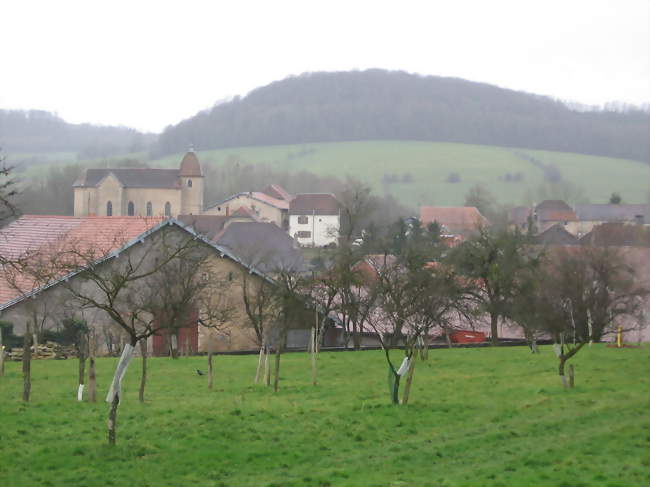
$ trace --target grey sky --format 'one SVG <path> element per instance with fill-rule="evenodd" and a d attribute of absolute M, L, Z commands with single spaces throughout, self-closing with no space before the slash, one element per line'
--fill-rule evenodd
<path fill-rule="evenodd" d="M 306 71 L 362 69 L 374 67 L 469 79 L 590 104 L 619 100 L 637 104 L 650 102 L 650 2 L 646 0 L 552 0 L 536 1 L 518 0 L 341 1 L 228 1 L 121 1 L 56 1 L 8 0 L 0 1 L 0 108 L 38 108 L 57 112 L 68 121 L 126 125 L 156 132 L 228 96 L 242 94 L 269 82 Z"/>

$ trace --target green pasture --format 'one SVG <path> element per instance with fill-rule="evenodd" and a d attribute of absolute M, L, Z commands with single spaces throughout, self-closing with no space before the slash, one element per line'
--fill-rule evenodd
<path fill-rule="evenodd" d="M 381 351 L 320 354 L 320 385 L 311 386 L 308 355 L 301 353 L 283 355 L 280 393 L 253 383 L 257 356 L 217 356 L 215 388 L 208 392 L 206 378 L 198 376 L 195 369 L 205 369 L 205 357 L 151 360 L 146 404 L 137 402 L 139 358 L 130 365 L 124 385 L 125 393 L 118 417 L 118 444 L 112 449 L 106 444 L 107 403 L 76 402 L 77 360 L 33 362 L 33 400 L 28 405 L 21 402 L 21 363 L 8 363 L 5 377 L 0 377 L 0 485 L 13 486 L 349 486 L 593 486 L 621 487 L 650 485 L 650 347 L 618 349 L 597 345 L 583 350 L 575 357 L 576 389 L 563 391 L 556 373 L 556 360 L 550 347 L 543 347 L 539 355 L 532 355 L 526 347 L 430 350 L 428 362 L 417 362 L 410 405 L 390 405 L 385 362 Z M 115 364 L 115 359 L 98 359 L 98 393 L 104 396 Z"/>
<path fill-rule="evenodd" d="M 422 204 L 435 205 L 461 205 L 469 188 L 478 183 L 482 184 L 496 196 L 500 203 L 518 204 L 529 203 L 536 189 L 544 182 L 543 171 L 514 153 L 523 152 L 559 169 L 564 180 L 583 192 L 586 199 L 593 203 L 607 203 L 612 192 L 619 192 L 626 203 L 646 203 L 650 197 L 650 165 L 636 161 L 569 153 L 450 143 L 381 140 L 369 141 L 232 148 L 199 152 L 201 163 L 218 164 L 237 158 L 251 164 L 264 164 L 291 171 L 303 170 L 322 175 L 343 177 L 348 174 L 368 182 L 379 194 L 390 193 L 404 204 L 414 207 Z M 174 166 L 179 164 L 182 153 L 151 162 L 153 166 Z M 400 181 L 409 174 L 411 182 L 382 183 L 385 174 L 397 176 Z M 509 182 L 504 179 L 508 173 L 524 175 L 522 182 Z M 447 179 L 450 173 L 458 173 L 461 182 L 448 184 Z"/>

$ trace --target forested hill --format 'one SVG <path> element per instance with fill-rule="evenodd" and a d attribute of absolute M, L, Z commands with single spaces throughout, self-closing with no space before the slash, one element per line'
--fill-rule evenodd
<path fill-rule="evenodd" d="M 156 139 L 155 135 L 141 133 L 133 129 L 124 127 L 100 126 L 88 124 L 72 124 L 68 123 L 53 113 L 39 110 L 0 110 L 0 146 L 5 153 L 77 152 L 81 158 L 103 157 L 145 150 Z"/>
<path fill-rule="evenodd" d="M 650 113 L 638 111 L 619 112 L 609 111 L 576 111 L 550 98 L 453 78 L 426 76 L 380 70 L 369 70 L 360 72 L 312 73 L 288 78 L 254 90 L 244 98 L 237 98 L 209 109 L 164 130 L 159 139 L 160 154 L 182 153 L 191 142 L 199 150 L 244 146 L 382 139 L 441 141 L 573 152 L 650 161 Z"/>

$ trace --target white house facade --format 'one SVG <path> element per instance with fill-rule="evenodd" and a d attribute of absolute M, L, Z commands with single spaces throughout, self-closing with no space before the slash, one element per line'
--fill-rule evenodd
<path fill-rule="evenodd" d="M 291 202 L 289 210 L 289 233 L 300 246 L 311 247 L 321 247 L 337 244 L 340 230 L 340 214 L 339 205 L 334 195 L 327 193 L 316 193 L 312 194 L 298 194 Z"/>

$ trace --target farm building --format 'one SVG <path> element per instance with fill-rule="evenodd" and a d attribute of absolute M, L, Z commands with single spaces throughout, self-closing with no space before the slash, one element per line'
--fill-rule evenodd
<path fill-rule="evenodd" d="M 207 350 L 207 340 L 211 340 L 215 351 L 252 350 L 258 348 L 258 340 L 248 322 L 243 303 L 241 288 L 243 278 L 256 282 L 265 281 L 272 285 L 270 277 L 254 265 L 247 263 L 229 247 L 212 241 L 175 219 L 147 219 L 136 217 L 97 217 L 25 216 L 0 230 L 0 255 L 6 258 L 40 259 L 46 265 L 54 255 L 60 256 L 72 249 L 76 252 L 85 251 L 94 252 L 92 265 L 102 269 L 136 262 L 144 268 L 151 265 L 171 246 L 194 242 L 208 256 L 204 265 L 222 277 L 224 283 L 219 298 L 228 300 L 232 310 L 229 318 L 214 331 L 198 325 L 195 313 L 188 313 L 187 324 L 179 334 L 179 342 L 193 353 Z M 84 278 L 84 270 L 80 269 L 65 273 L 55 270 L 41 281 L 33 275 L 4 269 L 0 285 L 0 319 L 14 324 L 14 332 L 18 335 L 24 334 L 27 322 L 38 330 L 57 328 L 63 318 L 73 317 L 86 320 L 100 338 L 109 335 L 118 340 L 119 330 L 104 311 L 79 307 L 69 289 L 79 289 L 100 299 L 100 293 L 95 289 L 89 290 L 95 283 Z M 304 327 L 311 327 L 311 321 L 297 319 L 290 324 L 289 336 L 294 347 L 306 346 L 308 332 L 294 331 Z M 149 338 L 148 347 L 150 353 L 166 354 L 167 338 L 163 332 Z"/>

